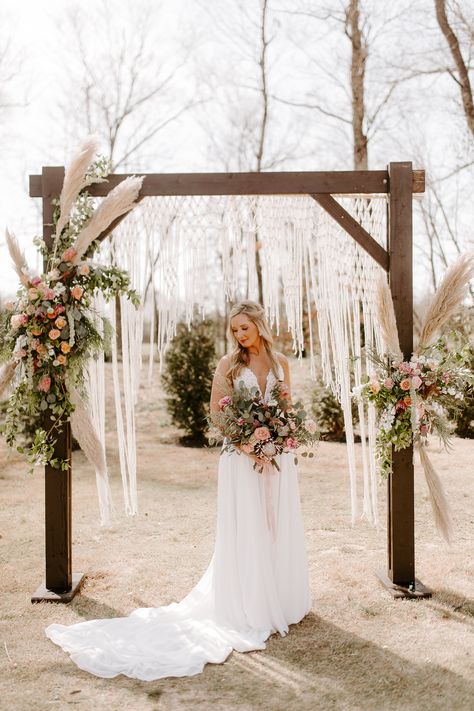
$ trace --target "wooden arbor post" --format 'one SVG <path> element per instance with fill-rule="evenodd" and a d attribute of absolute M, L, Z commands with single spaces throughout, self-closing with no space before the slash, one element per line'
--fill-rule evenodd
<path fill-rule="evenodd" d="M 68 602 L 74 597 L 83 579 L 83 573 L 72 573 L 72 461 L 71 428 L 69 422 L 63 422 L 63 431 L 59 434 L 53 456 L 70 461 L 67 472 L 57 469 L 49 465 L 45 466 L 45 583 L 39 586 L 31 598 L 32 602 L 48 601 Z M 43 238 L 48 249 L 52 249 L 53 216 L 54 210 L 53 202 L 60 195 L 64 177 L 64 167 L 44 167 L 41 178 L 42 190 L 43 230 Z M 48 258 L 44 258 L 44 269 Z"/>
<path fill-rule="evenodd" d="M 391 163 L 388 171 L 366 171 L 194 174 L 146 174 L 140 193 L 140 199 L 149 196 L 178 195 L 310 195 L 340 224 L 350 236 L 376 260 L 389 275 L 401 345 L 405 356 L 410 358 L 412 350 L 412 192 L 424 192 L 424 171 L 412 171 L 411 163 Z M 388 572 L 378 576 L 398 596 L 418 596 L 428 593 L 415 577 L 413 471 L 412 450 L 395 453 L 388 493 Z M 66 474 L 46 467 L 46 585 L 39 589 L 32 600 L 46 599 L 68 602 L 79 587 L 82 576 L 73 574 L 71 564 L 71 466 Z M 388 246 L 387 251 L 333 198 L 333 194 L 356 195 L 388 194 L 390 204 Z M 63 168 L 44 168 L 42 175 L 30 175 L 30 196 L 43 198 L 44 236 L 47 244 L 51 245 L 52 221 L 52 200 L 59 196 L 62 184 Z M 107 182 L 90 185 L 90 195 L 103 197 L 128 175 L 124 174 L 109 175 Z M 70 429 L 67 423 L 57 444 L 56 456 L 71 460 Z M 119 222 L 120 218 L 101 237 L 106 235 Z"/>

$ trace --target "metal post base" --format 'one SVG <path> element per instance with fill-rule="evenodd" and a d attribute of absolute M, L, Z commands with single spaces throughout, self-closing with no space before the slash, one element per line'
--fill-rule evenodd
<path fill-rule="evenodd" d="M 406 598 L 411 599 L 428 598 L 432 596 L 432 591 L 425 587 L 416 577 L 413 586 L 407 587 L 393 583 L 385 572 L 386 571 L 377 571 L 376 574 L 378 578 L 383 585 L 390 593 L 395 598 Z"/>
<path fill-rule="evenodd" d="M 45 601 L 51 602 L 68 603 L 74 598 L 85 578 L 85 574 L 81 573 L 72 573 L 72 585 L 69 591 L 59 592 L 48 589 L 44 584 L 40 585 L 32 596 L 30 601 L 33 603 Z"/>

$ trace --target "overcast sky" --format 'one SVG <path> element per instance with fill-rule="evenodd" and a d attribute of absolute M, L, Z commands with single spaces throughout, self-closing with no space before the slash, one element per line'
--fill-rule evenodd
<path fill-rule="evenodd" d="M 252 25 L 257 0 L 243 0 L 243 14 L 236 14 L 236 0 L 155 0 L 161 10 L 153 30 L 153 44 L 163 63 L 180 65 L 165 101 L 176 104 L 188 94 L 197 104 L 156 137 L 130 167 L 154 172 L 224 170 L 227 155 L 230 170 L 239 169 L 236 145 L 236 125 L 252 116 L 258 35 Z M 86 36 L 87 52 L 107 51 L 106 40 L 95 18 L 96 0 L 0 0 L 1 20 L 0 39 L 10 33 L 19 73 L 7 97 L 17 105 L 1 118 L 2 171 L 0 177 L 0 292 L 14 291 L 16 282 L 1 235 L 8 224 L 27 250 L 32 265 L 37 257 L 30 245 L 32 236 L 40 230 L 39 201 L 28 198 L 28 174 L 41 172 L 41 166 L 63 164 L 83 137 L 72 130 L 74 116 L 65 117 L 59 108 L 63 94 L 74 90 L 75 64 L 69 51 L 64 19 L 71 7 L 78 6 L 89 14 Z M 371 143 L 369 155 L 371 168 L 383 168 L 391 160 L 413 160 L 417 167 L 426 167 L 431 175 L 442 176 L 473 155 L 457 103 L 457 89 L 450 78 L 434 75 L 399 86 Z M 270 54 L 272 91 L 280 97 L 306 101 L 317 89 L 317 100 L 336 112 L 344 112 L 349 104 L 339 83 L 349 50 L 347 40 L 335 24 L 323 22 L 313 25 L 288 13 L 303 4 L 297 0 L 273 0 L 270 30 L 275 37 Z M 394 2 L 368 0 L 364 4 L 371 12 L 371 24 L 383 28 L 374 33 L 366 92 L 373 105 L 386 89 L 384 83 L 404 56 L 412 63 L 433 67 L 444 49 L 434 18 L 432 0 L 401 0 L 395 6 L 401 13 L 393 13 Z M 345 124 L 321 114 L 272 102 L 269 152 L 286 158 L 278 167 L 288 170 L 351 169 L 351 131 Z M 462 235 L 472 230 L 472 201 L 465 190 L 473 173 L 463 171 L 457 182 L 446 182 L 446 193 L 451 195 L 452 223 Z M 142 1 L 108 0 L 117 25 L 128 26 L 131 8 L 140 8 Z M 310 8 L 343 7 L 342 0 L 306 2 Z M 305 45 L 300 47 L 306 23 L 309 27 Z M 415 8 L 404 16 L 403 8 Z M 156 104 L 152 111 L 159 111 L 164 107 Z"/>

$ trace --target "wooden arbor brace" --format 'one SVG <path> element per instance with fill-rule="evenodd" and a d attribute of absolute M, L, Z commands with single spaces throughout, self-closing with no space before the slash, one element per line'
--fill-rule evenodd
<path fill-rule="evenodd" d="M 413 171 L 411 163 L 391 163 L 387 171 L 369 171 L 197 174 L 149 174 L 145 176 L 139 197 L 171 195 L 296 195 L 311 195 L 389 274 L 401 347 L 405 357 L 411 357 L 413 344 L 412 257 L 412 193 L 424 192 L 424 170 Z M 427 590 L 415 579 L 414 542 L 413 448 L 394 453 L 393 472 L 388 483 L 388 572 L 378 576 L 398 596 L 419 596 Z M 71 465 L 66 473 L 45 467 L 46 580 L 33 596 L 31 601 L 48 600 L 68 602 L 78 589 L 83 576 L 72 573 L 71 526 L 71 487 L 72 469 Z M 333 198 L 334 194 L 370 195 L 389 192 L 389 220 L 388 251 L 384 250 Z M 43 198 L 43 236 L 47 245 L 51 247 L 53 212 L 52 201 L 60 196 L 64 172 L 63 167 L 44 167 L 41 175 L 30 175 L 30 196 Z M 66 423 L 56 445 L 55 456 L 69 460 L 72 466 L 70 424 Z M 90 185 L 88 189 L 92 196 L 104 196 L 128 175 L 110 175 L 107 182 Z M 101 237 L 111 232 L 111 227 Z"/>

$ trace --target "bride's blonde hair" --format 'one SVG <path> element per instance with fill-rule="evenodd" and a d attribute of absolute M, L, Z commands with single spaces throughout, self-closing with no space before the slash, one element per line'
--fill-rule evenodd
<path fill-rule="evenodd" d="M 241 345 L 237 339 L 232 329 L 232 319 L 239 314 L 244 314 L 254 323 L 262 340 L 270 361 L 270 367 L 277 379 L 280 379 L 278 361 L 272 347 L 273 343 L 273 338 L 266 318 L 264 309 L 259 303 L 252 301 L 242 301 L 232 307 L 229 315 L 228 330 L 229 335 L 233 348 L 230 359 L 230 366 L 226 375 L 231 382 L 237 377 L 241 369 L 249 364 L 249 355 L 246 348 Z"/>

